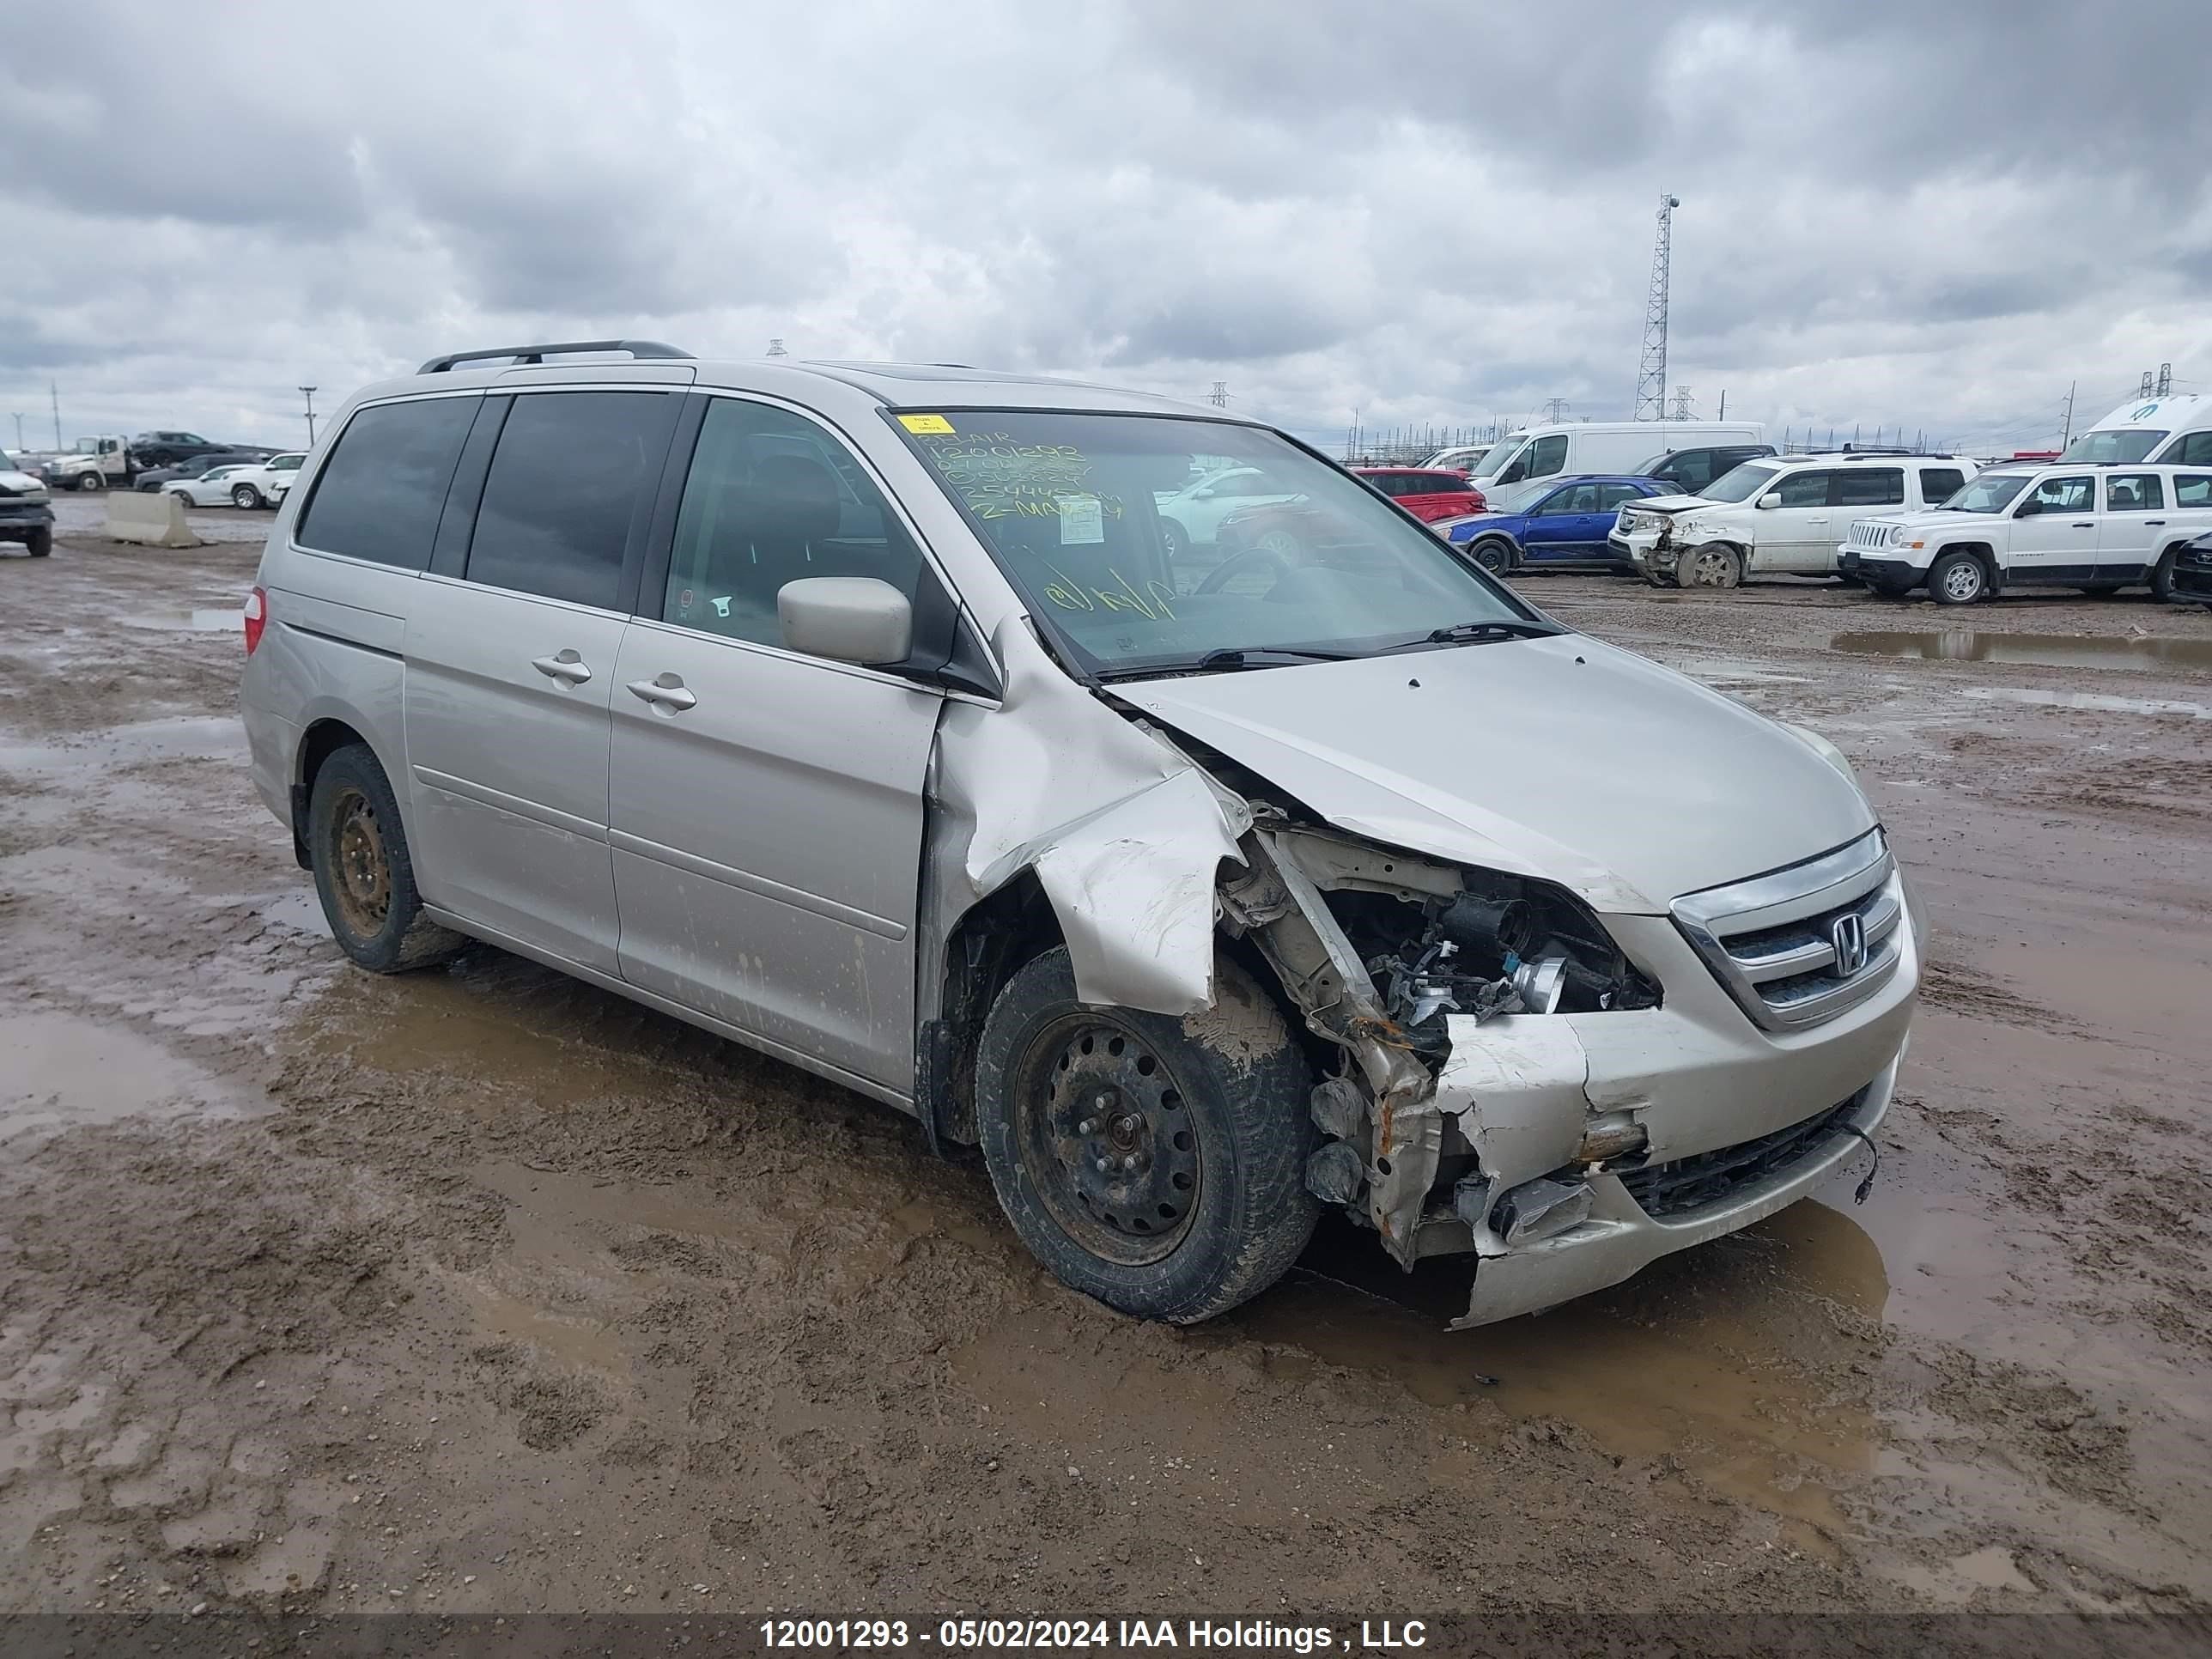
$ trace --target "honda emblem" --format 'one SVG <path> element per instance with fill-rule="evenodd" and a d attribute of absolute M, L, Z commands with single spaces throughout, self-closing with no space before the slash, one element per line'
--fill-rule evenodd
<path fill-rule="evenodd" d="M 1868 949 L 1863 918 L 1856 911 L 1847 912 L 1836 919 L 1831 928 L 1831 939 L 1838 976 L 1847 979 L 1855 976 L 1866 965 Z"/>

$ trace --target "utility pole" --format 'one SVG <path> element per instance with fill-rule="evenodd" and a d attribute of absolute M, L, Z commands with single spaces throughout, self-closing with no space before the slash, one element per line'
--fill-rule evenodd
<path fill-rule="evenodd" d="M 2078 381 L 2070 382 L 2064 408 L 2064 435 L 2062 440 L 2062 450 L 2070 446 L 2071 419 L 2074 408 L 2075 392 Z"/>
<path fill-rule="evenodd" d="M 50 382 L 50 397 L 52 400 L 55 448 L 58 453 L 63 449 L 62 429 L 58 410 L 58 382 Z"/>
<path fill-rule="evenodd" d="M 23 428 L 24 414 L 20 411 L 13 413 L 16 428 L 16 448 L 20 451 L 24 448 Z"/>
<path fill-rule="evenodd" d="M 1691 403 L 1692 389 L 1686 386 L 1679 386 L 1674 393 L 1674 405 L 1672 418 L 1678 422 L 1686 422 L 1692 418 Z"/>
<path fill-rule="evenodd" d="M 299 386 L 306 400 L 306 416 L 308 447 L 312 450 L 315 442 L 315 413 L 313 407 L 313 392 L 319 388 L 313 385 L 302 385 Z"/>
<path fill-rule="evenodd" d="M 1718 418 L 1725 420 L 1727 392 L 1725 387 L 1720 396 Z"/>
<path fill-rule="evenodd" d="M 2138 392 L 2138 399 L 2148 400 L 2154 397 L 2154 376 L 2152 371 L 2146 369 L 2142 374 Z"/>
<path fill-rule="evenodd" d="M 1214 380 L 1207 400 L 1212 405 L 1218 408 L 1225 406 L 1229 397 L 1226 380 Z"/>
<path fill-rule="evenodd" d="M 1662 420 L 1665 415 L 1668 299 L 1671 258 L 1671 216 L 1680 199 L 1670 194 L 1662 194 L 1656 215 L 1656 234 L 1634 411 L 1635 420 Z"/>
<path fill-rule="evenodd" d="M 1558 422 L 1569 403 L 1567 399 L 1556 396 L 1547 399 L 1546 409 L 1547 420 L 1554 423 Z"/>
<path fill-rule="evenodd" d="M 2171 396 L 2172 384 L 2171 362 L 2160 364 L 2154 396 L 2162 398 Z"/>

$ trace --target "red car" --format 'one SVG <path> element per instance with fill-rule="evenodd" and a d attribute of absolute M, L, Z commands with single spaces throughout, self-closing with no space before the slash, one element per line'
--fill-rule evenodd
<path fill-rule="evenodd" d="M 1349 470 L 1425 522 L 1481 513 L 1487 507 L 1483 495 L 1473 488 L 1467 473 L 1450 471 L 1356 465 Z"/>

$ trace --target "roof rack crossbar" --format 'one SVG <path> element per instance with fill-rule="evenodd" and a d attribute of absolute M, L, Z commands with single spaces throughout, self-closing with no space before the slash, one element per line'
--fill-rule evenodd
<path fill-rule="evenodd" d="M 517 365 L 542 365 L 545 355 L 623 351 L 635 359 L 690 359 L 693 354 L 662 343 L 644 340 L 613 339 L 606 340 L 539 343 L 453 353 L 434 357 L 422 364 L 417 374 L 426 374 L 447 372 L 462 363 L 512 358 Z"/>

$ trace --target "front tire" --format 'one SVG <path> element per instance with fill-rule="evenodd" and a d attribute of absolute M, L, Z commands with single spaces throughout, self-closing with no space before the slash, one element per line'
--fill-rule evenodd
<path fill-rule="evenodd" d="M 2167 548 L 2154 566 L 2148 580 L 2148 586 L 2154 600 L 2162 604 L 2174 602 L 2173 572 L 2179 548 Z"/>
<path fill-rule="evenodd" d="M 1135 1316 L 1188 1324 L 1218 1315 L 1265 1290 L 1286 1271 L 1310 1237 L 1320 1207 L 1304 1183 L 1304 1164 L 1317 1137 L 1307 1115 L 1310 1073 L 1287 1022 L 1251 977 L 1229 961 L 1217 963 L 1215 1006 L 1185 1018 L 1079 1002 L 1067 951 L 1059 947 L 1025 964 L 1000 993 L 985 1021 L 975 1081 L 984 1158 L 1002 1208 L 1022 1241 L 1062 1283 Z"/>
<path fill-rule="evenodd" d="M 103 476 L 96 472 L 88 472 L 78 475 L 74 483 L 74 489 L 82 493 L 94 493 L 105 488 L 105 480 Z"/>
<path fill-rule="evenodd" d="M 1511 568 L 1514 562 L 1511 544 L 1498 538 L 1487 538 L 1476 542 L 1471 550 L 1471 556 L 1480 567 L 1495 575 L 1504 575 Z"/>
<path fill-rule="evenodd" d="M 1731 589 L 1741 586 L 1743 575 L 1743 556 L 1735 548 L 1725 543 L 1711 542 L 1695 546 L 1682 556 L 1676 571 L 1678 583 L 1684 587 Z"/>
<path fill-rule="evenodd" d="M 259 491 L 252 484 L 240 484 L 233 489 L 230 494 L 233 506 L 240 510 L 257 510 L 262 504 L 262 497 Z"/>
<path fill-rule="evenodd" d="M 1164 518 L 1159 521 L 1165 556 L 1171 562 L 1180 561 L 1188 554 L 1190 544 L 1188 532 L 1177 520 Z"/>
<path fill-rule="evenodd" d="M 1929 569 L 1927 586 L 1931 597 L 1940 605 L 1971 605 L 1986 596 L 1990 589 L 1987 574 L 1978 559 L 1967 553 L 1949 553 L 1940 557 Z"/>
<path fill-rule="evenodd" d="M 33 558 L 45 558 L 52 555 L 53 532 L 51 527 L 40 527 L 31 532 L 27 538 L 26 544 L 28 556 Z"/>
<path fill-rule="evenodd" d="M 353 743 L 330 755 L 316 775 L 310 799 L 307 840 L 319 898 L 339 946 L 356 963 L 374 973 L 392 974 L 430 966 L 448 959 L 465 944 L 465 939 L 424 917 L 398 804 L 383 769 L 367 745 Z"/>

